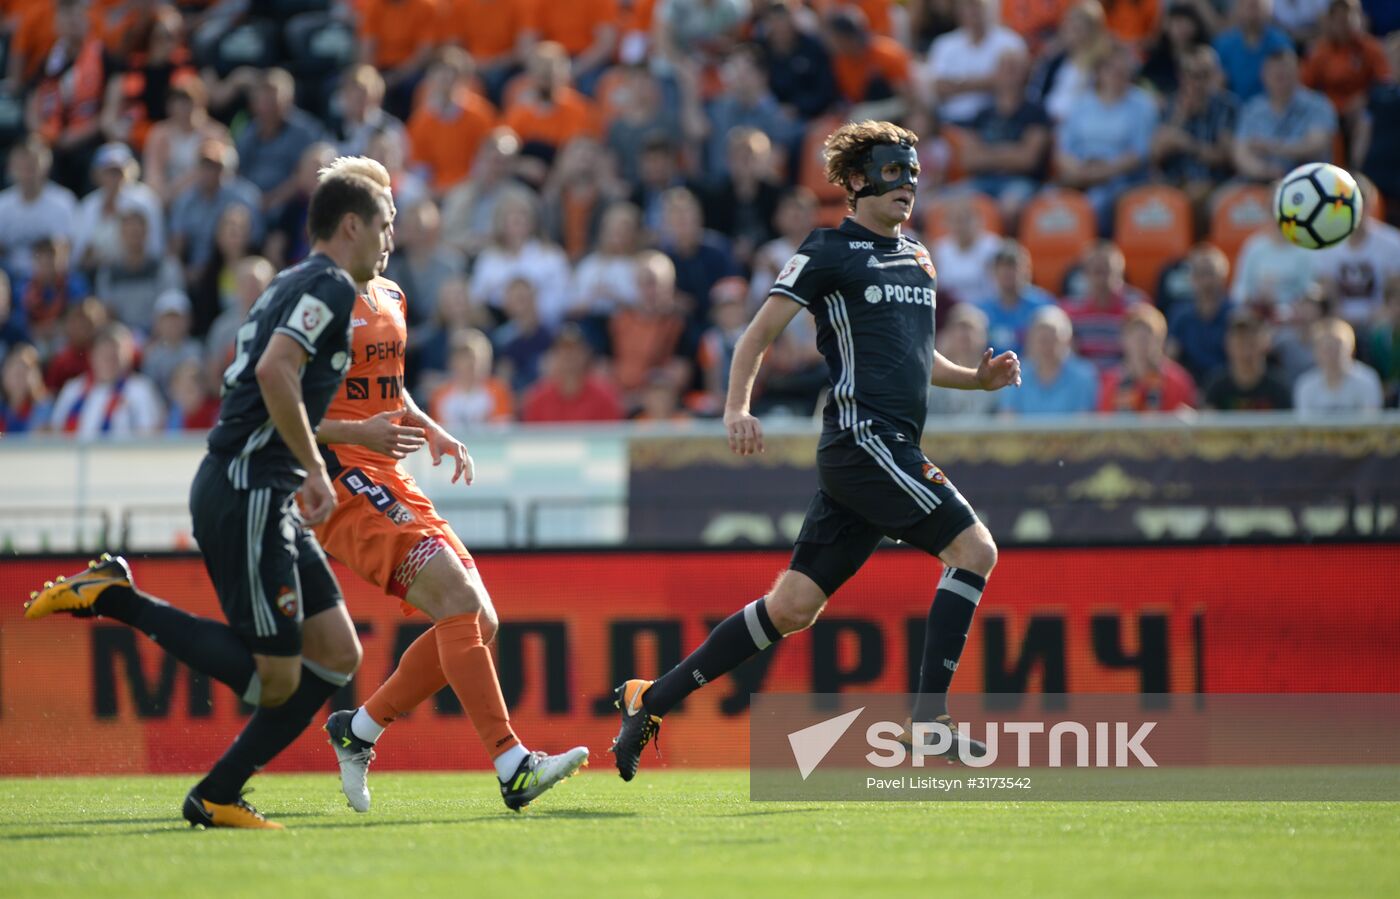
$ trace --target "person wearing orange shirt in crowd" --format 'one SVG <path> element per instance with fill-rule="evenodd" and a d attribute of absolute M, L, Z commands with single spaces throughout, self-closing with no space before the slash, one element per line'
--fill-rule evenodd
<path fill-rule="evenodd" d="M 1336 109 L 1349 147 L 1354 145 L 1371 87 L 1394 77 L 1383 47 L 1375 37 L 1367 33 L 1363 25 L 1361 5 L 1357 0 L 1332 0 L 1322 21 L 1321 34 L 1302 65 L 1301 76 L 1305 85 L 1326 95 Z"/>
<path fill-rule="evenodd" d="M 908 97 L 911 71 L 909 54 L 896 40 L 879 34 L 872 34 L 863 14 L 858 7 L 842 7 L 833 12 L 825 21 L 832 53 L 831 64 L 838 90 L 845 101 L 851 105 Z"/>
<path fill-rule="evenodd" d="M 1001 24 L 1018 33 L 1025 41 L 1030 52 L 1035 54 L 1056 36 L 1063 18 L 1071 5 L 1072 0 L 1002 0 L 1000 20 Z"/>
<path fill-rule="evenodd" d="M 1164 315 L 1149 303 L 1139 303 L 1128 310 L 1122 324 L 1122 362 L 1103 372 L 1100 388 L 1099 410 L 1103 412 L 1162 412 L 1193 408 L 1196 403 L 1196 387 L 1189 373 L 1166 355 L 1165 349 L 1168 327 Z"/>
<path fill-rule="evenodd" d="M 7 18 L 13 25 L 7 56 L 5 78 L 12 85 L 25 85 L 38 77 L 57 38 L 55 13 L 53 4 L 48 0 L 19 0 L 9 5 Z"/>
<path fill-rule="evenodd" d="M 421 166 L 434 194 L 441 196 L 468 177 L 482 141 L 496 124 L 498 113 L 489 101 L 470 89 L 474 68 L 473 58 L 465 51 L 455 46 L 446 46 L 437 51 L 425 77 L 417 104 L 407 123 L 412 165 Z"/>
<path fill-rule="evenodd" d="M 638 255 L 635 271 L 638 301 L 614 311 L 609 321 L 613 362 L 612 371 L 614 380 L 621 389 L 630 393 L 642 387 L 653 372 L 668 368 L 679 375 L 688 373 L 688 365 L 675 355 L 686 326 L 686 317 L 680 308 L 676 297 L 674 265 L 666 255 L 656 250 L 648 250 Z"/>
<path fill-rule="evenodd" d="M 493 352 L 490 341 L 482 331 L 472 328 L 457 332 L 451 335 L 448 379 L 433 392 L 430 403 L 430 415 L 451 433 L 464 433 L 481 424 L 510 421 L 513 416 L 513 398 L 507 385 L 500 379 L 492 376 Z"/>
<path fill-rule="evenodd" d="M 572 59 L 574 82 L 583 93 L 592 95 L 597 79 L 611 62 L 618 47 L 619 31 L 623 17 L 617 0 L 571 0 L 563 4 L 555 0 L 527 0 L 530 4 L 527 31 L 532 39 L 559 43 Z"/>
<path fill-rule="evenodd" d="M 823 18 L 828 17 L 834 8 L 844 6 L 855 7 L 861 11 L 866 18 L 869 30 L 873 34 L 896 38 L 891 10 L 896 4 L 893 0 L 813 0 L 810 4 L 813 10 Z"/>
<path fill-rule="evenodd" d="M 85 193 L 88 183 L 90 158 L 101 142 L 100 115 L 105 87 L 105 71 L 102 42 L 92 33 L 84 0 L 59 0 L 53 14 L 56 40 L 43 63 L 39 80 L 30 96 L 26 113 L 26 123 L 30 131 L 38 134 L 52 147 L 54 159 L 53 180 L 80 193 Z"/>
<path fill-rule="evenodd" d="M 575 137 L 582 135 L 599 136 L 600 121 L 594 104 L 570 86 L 570 60 L 562 46 L 552 42 L 542 42 L 531 50 L 527 62 L 525 86 L 505 110 L 504 123 L 516 133 L 524 144 L 523 152 L 543 159 L 546 164 L 550 163 L 558 149 Z"/>
<path fill-rule="evenodd" d="M 531 42 L 529 29 L 533 0 L 439 0 L 440 19 L 437 34 L 444 45 L 456 45 L 470 53 L 488 98 L 499 105 L 507 80 L 519 71 Z"/>
<path fill-rule="evenodd" d="M 382 75 L 388 90 L 384 105 L 389 112 L 401 119 L 408 115 L 413 95 L 420 81 L 437 39 L 440 14 L 436 0 L 361 0 L 358 32 L 360 39 L 359 63 L 373 65 Z"/>
<path fill-rule="evenodd" d="M 173 85 L 196 74 L 187 49 L 183 43 L 183 24 L 180 14 L 173 7 L 162 7 L 146 25 L 147 40 L 140 52 L 126 50 L 126 72 L 108 81 L 101 116 L 101 128 L 109 141 L 126 141 L 139 153 L 143 152 L 147 136 L 154 124 L 165 119 Z M 131 44 L 130 37 L 121 39 L 123 44 Z"/>
<path fill-rule="evenodd" d="M 1142 46 L 1156 33 L 1160 12 L 1160 0 L 1103 0 L 1106 24 L 1110 32 L 1121 41 L 1135 46 Z"/>
<path fill-rule="evenodd" d="M 523 401 L 521 419 L 527 422 L 587 422 L 620 420 L 623 416 L 623 408 L 613 387 L 603 378 L 591 372 L 591 351 L 581 329 L 569 322 L 560 331 L 546 359 L 544 376 L 529 390 Z"/>

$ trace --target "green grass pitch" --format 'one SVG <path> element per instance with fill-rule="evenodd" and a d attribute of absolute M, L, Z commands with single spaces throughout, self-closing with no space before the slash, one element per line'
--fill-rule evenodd
<path fill-rule="evenodd" d="M 255 805 L 290 828 L 285 832 L 191 831 L 177 818 L 180 802 L 193 777 L 0 780 L 0 894 L 6 897 L 299 896 L 605 896 L 609 897 L 942 895 L 951 896 L 1400 896 L 1400 803 L 750 803 L 746 772 L 647 772 L 631 784 L 596 769 L 565 783 L 519 816 L 504 810 L 490 774 L 379 774 L 372 777 L 375 808 L 361 816 L 345 807 L 334 775 L 265 775 L 256 779 Z"/>

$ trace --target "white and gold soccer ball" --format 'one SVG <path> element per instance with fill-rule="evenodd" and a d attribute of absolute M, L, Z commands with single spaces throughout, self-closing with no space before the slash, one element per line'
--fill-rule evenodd
<path fill-rule="evenodd" d="M 1355 179 L 1345 170 L 1329 163 L 1308 163 L 1294 169 L 1279 182 L 1274 199 L 1275 214 L 1281 231 L 1290 242 L 1307 249 L 1319 249 L 1339 244 L 1354 232 L 1364 212 L 1362 196 Z"/>

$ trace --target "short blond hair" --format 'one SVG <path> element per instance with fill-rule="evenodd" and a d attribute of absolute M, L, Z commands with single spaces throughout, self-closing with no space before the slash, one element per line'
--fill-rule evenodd
<path fill-rule="evenodd" d="M 376 160 L 365 156 L 346 157 L 342 156 L 336 158 L 328 165 L 322 167 L 318 172 L 318 180 L 323 181 L 335 175 L 354 175 L 367 179 L 388 191 L 392 187 L 391 176 L 383 164 Z"/>
<path fill-rule="evenodd" d="M 918 136 L 913 132 L 891 122 L 867 120 L 862 122 L 848 123 L 835 130 L 824 142 L 823 155 L 827 180 L 844 188 L 847 193 L 847 205 L 852 210 L 856 209 L 856 197 L 850 181 L 852 174 L 862 173 L 869 152 L 877 145 L 917 144 Z"/>

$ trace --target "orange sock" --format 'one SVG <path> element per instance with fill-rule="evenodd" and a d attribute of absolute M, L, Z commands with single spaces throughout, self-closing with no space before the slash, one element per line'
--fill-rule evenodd
<path fill-rule="evenodd" d="M 482 643 L 478 613 L 469 613 L 439 620 L 434 628 L 442 671 L 476 729 L 489 757 L 493 759 L 520 743 L 512 729 L 489 649 Z"/>
<path fill-rule="evenodd" d="M 429 629 L 413 642 L 404 652 L 397 666 L 390 676 L 364 704 L 367 713 L 381 726 L 386 726 L 431 697 L 444 687 L 448 682 L 441 665 L 437 639 L 433 629 Z"/>

